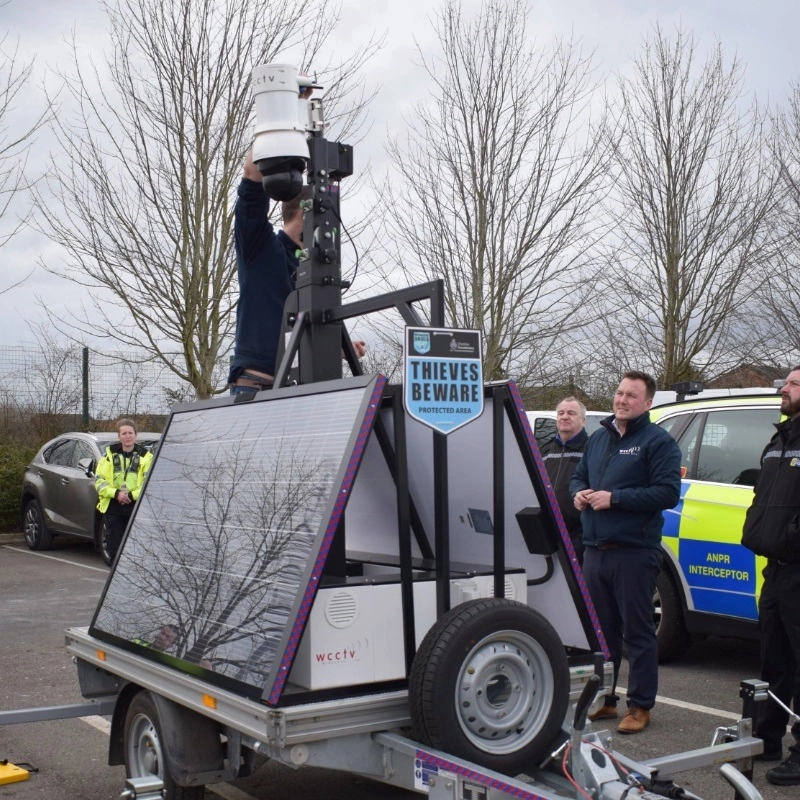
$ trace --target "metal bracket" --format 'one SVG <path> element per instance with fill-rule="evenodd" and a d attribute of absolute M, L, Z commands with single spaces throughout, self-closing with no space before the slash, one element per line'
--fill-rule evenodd
<path fill-rule="evenodd" d="M 285 718 L 282 712 L 278 711 L 270 711 L 268 717 L 267 729 L 268 743 L 271 746 L 281 748 L 285 747 L 286 743 L 286 735 Z"/>
<path fill-rule="evenodd" d="M 148 775 L 143 777 L 129 778 L 126 780 L 125 787 L 121 795 L 121 800 L 161 800 L 165 797 L 163 781 L 158 777 L 154 775 Z"/>

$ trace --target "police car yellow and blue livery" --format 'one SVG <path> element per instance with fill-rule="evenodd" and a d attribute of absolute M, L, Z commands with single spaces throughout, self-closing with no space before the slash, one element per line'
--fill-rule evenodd
<path fill-rule="evenodd" d="M 780 397 L 776 395 L 753 395 L 690 400 L 656 407 L 651 410 L 651 419 L 671 434 L 681 449 L 681 497 L 676 507 L 665 512 L 662 544 L 665 552 L 665 569 L 658 583 L 659 649 L 662 662 L 678 655 L 689 645 L 691 633 L 756 636 L 755 625 L 758 617 L 757 606 L 765 560 L 741 545 L 742 529 L 746 512 L 752 502 L 754 485 L 760 470 L 760 456 L 774 432 L 773 424 L 780 420 Z"/>

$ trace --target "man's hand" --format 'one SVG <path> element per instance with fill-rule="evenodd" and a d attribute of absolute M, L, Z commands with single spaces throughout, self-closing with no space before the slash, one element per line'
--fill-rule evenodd
<path fill-rule="evenodd" d="M 577 492 L 574 498 L 574 504 L 577 510 L 581 511 L 585 509 L 588 504 L 588 498 L 592 493 L 591 489 L 581 490 L 582 491 Z"/>
<path fill-rule="evenodd" d="M 262 176 L 259 170 L 253 161 L 253 149 L 251 147 L 246 154 L 243 166 L 243 177 L 254 182 L 262 183 Z"/>
<path fill-rule="evenodd" d="M 595 511 L 609 509 L 611 506 L 611 492 L 602 490 L 597 491 L 589 489 L 579 491 L 575 496 L 574 501 L 575 508 L 581 511 L 588 506 Z"/>

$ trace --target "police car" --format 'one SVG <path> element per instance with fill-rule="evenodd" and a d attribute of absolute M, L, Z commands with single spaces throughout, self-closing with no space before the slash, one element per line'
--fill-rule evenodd
<path fill-rule="evenodd" d="M 692 634 L 713 634 L 756 638 L 757 606 L 765 560 L 740 545 L 745 514 L 752 501 L 754 485 L 760 470 L 760 454 L 775 431 L 773 424 L 780 421 L 780 396 L 773 393 L 692 399 L 651 408 L 651 419 L 671 434 L 681 448 L 682 498 L 676 507 L 666 512 L 663 533 L 664 567 L 657 583 L 656 610 L 660 661 L 667 661 L 681 655 L 691 643 Z"/>

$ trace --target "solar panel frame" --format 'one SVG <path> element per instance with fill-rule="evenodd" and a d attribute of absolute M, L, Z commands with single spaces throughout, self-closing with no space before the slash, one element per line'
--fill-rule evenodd
<path fill-rule="evenodd" d="M 92 635 L 235 691 L 276 705 L 280 700 L 337 527 L 352 487 L 386 382 L 382 376 L 368 376 L 260 393 L 246 404 L 229 397 L 174 407 L 143 494 L 138 503 L 89 630 Z M 247 532 L 246 542 L 255 549 L 252 570 L 263 569 L 258 579 L 235 588 L 243 556 L 232 546 L 242 539 L 230 531 Z M 275 471 L 263 484 L 262 494 L 275 496 L 252 508 L 239 498 L 260 497 L 248 481 L 248 459 L 252 457 L 254 467 Z M 196 599 L 205 591 L 208 610 L 227 615 L 222 621 L 204 617 L 202 604 L 183 612 L 177 598 L 183 593 Z M 285 530 L 264 524 L 262 542 L 257 524 L 282 505 Z M 202 565 L 203 557 L 213 564 L 223 550 L 228 561 L 214 569 Z M 227 425 L 228 438 L 209 435 L 214 425 Z M 280 421 L 283 434 L 272 436 L 264 426 Z M 196 542 L 210 541 L 214 546 L 204 551 Z M 248 643 L 245 622 L 254 628 Z M 281 468 L 289 468 L 289 478 L 278 474 Z M 281 591 L 281 604 L 269 605 Z M 268 575 L 270 563 L 282 566 Z M 258 554 L 267 554 L 273 560 L 258 560 Z M 233 639 L 242 629 L 241 646 Z M 239 616 L 252 606 L 251 616 Z M 201 579 L 206 568 L 206 586 Z"/>

